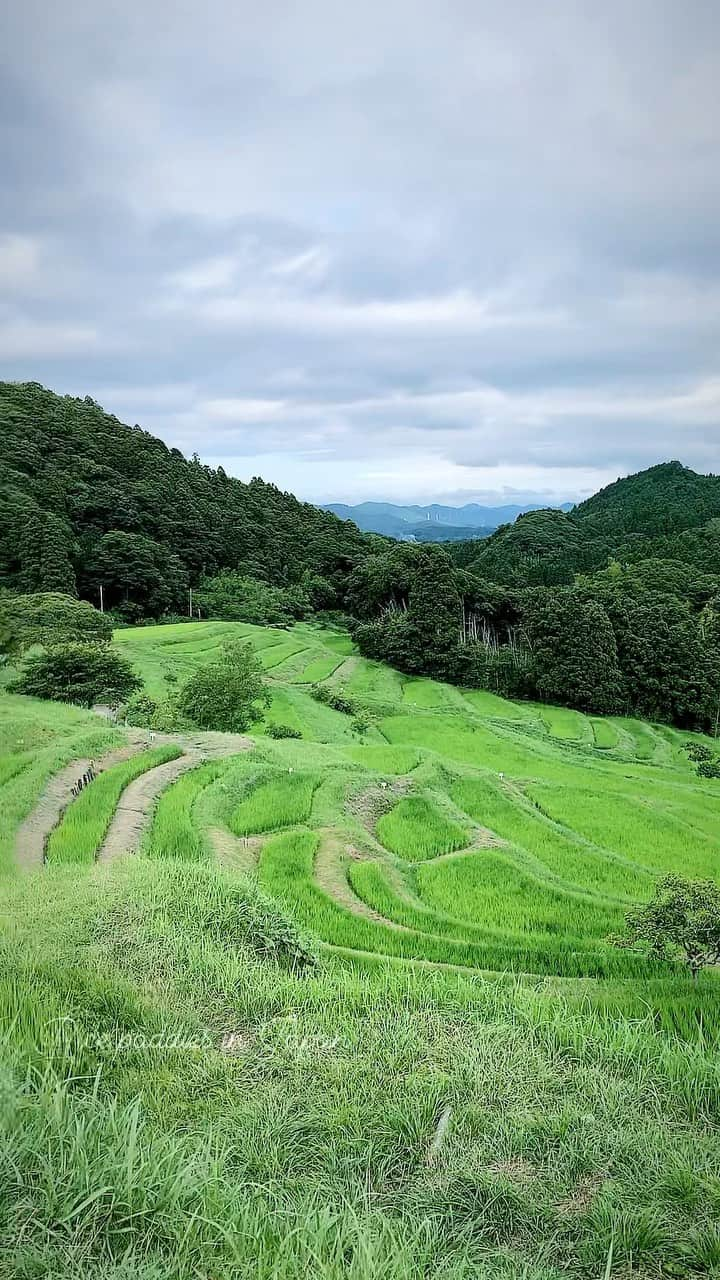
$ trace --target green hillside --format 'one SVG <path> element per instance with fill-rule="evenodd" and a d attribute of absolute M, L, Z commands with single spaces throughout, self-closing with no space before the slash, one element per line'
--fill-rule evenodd
<path fill-rule="evenodd" d="M 717 1204 L 720 1016 L 718 974 L 708 969 L 695 984 L 680 963 L 643 958 L 608 941 L 665 871 L 719 879 L 720 781 L 700 777 L 685 748 L 703 740 L 663 726 L 525 702 L 400 673 L 361 656 L 346 633 L 303 623 L 288 631 L 222 622 L 122 628 L 113 641 L 157 700 L 214 657 L 227 639 L 248 639 L 263 663 L 272 701 L 248 736 L 127 730 L 75 708 L 3 694 L 0 698 L 0 876 L 3 1117 L 0 1138 L 3 1202 L 0 1249 L 12 1276 L 292 1278 L 558 1280 L 562 1277 L 712 1275 L 720 1264 Z M 59 800 L 79 761 L 107 769 L 63 810 Z M 49 858 L 35 862 L 39 833 L 50 825 Z M 299 737 L 270 737 L 281 725 Z"/>
<path fill-rule="evenodd" d="M 77 591 L 97 605 L 102 584 L 107 608 L 116 607 L 135 617 L 169 611 L 187 612 L 188 588 L 205 576 L 227 568 L 280 585 L 299 583 L 305 573 L 322 579 L 320 596 L 332 603 L 334 574 L 343 573 L 368 551 L 369 540 L 354 527 L 255 478 L 248 485 L 202 464 L 196 456 L 190 461 L 139 427 L 128 427 L 91 400 L 57 395 L 35 383 L 0 383 L 0 585 L 23 591 L 48 590 Z"/>

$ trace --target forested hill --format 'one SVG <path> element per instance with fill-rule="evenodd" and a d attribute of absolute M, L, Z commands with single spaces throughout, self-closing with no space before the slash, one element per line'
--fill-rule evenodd
<path fill-rule="evenodd" d="M 126 426 L 92 400 L 57 395 L 37 384 L 0 383 L 0 585 L 21 591 L 76 590 L 96 602 L 101 582 L 109 605 L 131 603 L 137 611 L 156 613 L 186 607 L 188 585 L 227 568 L 283 587 L 312 577 L 315 597 L 328 605 L 349 571 L 373 547 L 373 539 L 329 514 L 255 478 L 248 485 L 184 456 L 138 427 Z"/>
<path fill-rule="evenodd" d="M 504 525 L 482 544 L 471 542 L 454 547 L 451 553 L 459 565 L 491 581 L 515 586 L 570 585 L 576 573 L 594 572 L 605 567 L 611 558 L 629 564 L 652 560 L 668 560 L 692 566 L 693 570 L 716 574 L 720 569 L 720 476 L 698 474 L 676 462 L 668 462 L 616 481 L 567 513 L 548 509 L 522 514 L 513 525 Z"/>

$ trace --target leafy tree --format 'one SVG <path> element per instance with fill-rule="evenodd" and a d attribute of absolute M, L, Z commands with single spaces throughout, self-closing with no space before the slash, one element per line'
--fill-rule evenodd
<path fill-rule="evenodd" d="M 270 695 L 263 679 L 263 668 L 250 643 L 234 642 L 225 646 L 222 657 L 219 661 L 199 668 L 181 688 L 178 699 L 178 709 L 200 728 L 228 732 L 242 732 L 259 716 L 262 706 L 270 703 Z"/>
<path fill-rule="evenodd" d="M 311 607 L 309 596 L 300 584 L 290 587 L 280 588 L 234 571 L 226 571 L 202 580 L 196 594 L 197 601 L 205 616 L 231 621 L 241 621 L 258 625 L 279 624 L 290 624 L 295 620 L 307 616 Z"/>
<path fill-rule="evenodd" d="M 192 460 L 137 427 L 127 427 L 90 399 L 56 395 L 37 384 L 0 383 L 0 584 L 16 589 L 75 588 L 67 565 L 77 573 L 80 590 L 95 602 L 101 581 L 110 607 L 135 607 L 151 617 L 186 602 L 186 586 L 227 569 L 286 588 L 300 584 L 306 571 L 312 575 L 315 607 L 336 608 L 342 605 L 346 580 L 355 565 L 372 551 L 378 541 L 335 517 L 255 478 L 248 485 Z M 60 522 L 45 535 L 48 515 Z M 117 540 L 119 534 L 142 540 L 134 543 Z M 99 546 L 108 534 L 116 540 Z"/>
<path fill-rule="evenodd" d="M 691 880 L 675 875 L 667 875 L 658 882 L 653 900 L 629 913 L 626 918 L 627 936 L 613 938 L 614 944 L 664 959 L 682 959 L 689 969 L 694 981 L 703 967 L 720 963 L 720 888 L 711 880 Z"/>
<path fill-rule="evenodd" d="M 462 623 L 462 602 L 457 586 L 451 560 L 443 550 L 432 547 L 427 549 L 419 562 L 416 574 L 410 589 L 407 617 L 408 626 L 414 629 L 419 649 L 425 653 L 429 669 L 440 673 L 447 669 L 448 655 L 460 643 Z"/>
<path fill-rule="evenodd" d="M 112 621 L 88 604 L 63 593 L 51 592 L 16 596 L 7 595 L 0 599 L 0 649 L 11 655 L 20 654 L 34 645 L 50 646 L 78 642 L 89 644 L 108 644 L 112 638 Z"/>
<path fill-rule="evenodd" d="M 140 610 L 156 616 L 172 608 L 183 608 L 187 602 L 188 586 L 187 573 L 177 556 L 165 547 L 144 535 L 115 530 L 103 534 L 84 567 L 81 580 L 83 590 L 97 598 L 102 584 L 106 607 L 123 609 L 130 604 L 138 606 Z"/>
<path fill-rule="evenodd" d="M 569 590 L 553 593 L 537 593 L 525 614 L 525 626 L 531 649 L 536 686 L 539 696 L 547 701 L 563 703 L 604 714 L 618 711 L 622 705 L 624 689 L 614 632 L 607 614 L 598 602 L 585 600 L 577 591 Z"/>
<path fill-rule="evenodd" d="M 128 698 L 142 684 L 128 661 L 109 647 L 92 644 L 65 644 L 28 656 L 24 662 L 18 677 L 10 686 L 11 691 L 31 696 L 88 706 L 100 703 L 116 705 Z"/>

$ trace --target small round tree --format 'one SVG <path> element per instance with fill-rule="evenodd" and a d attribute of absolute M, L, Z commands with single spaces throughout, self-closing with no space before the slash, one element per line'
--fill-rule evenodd
<path fill-rule="evenodd" d="M 691 880 L 675 875 L 667 875 L 657 882 L 654 896 L 648 903 L 633 910 L 626 916 L 627 936 L 612 938 L 615 944 L 661 959 L 683 960 L 695 981 L 702 968 L 720 962 L 720 888 L 711 880 Z"/>
<path fill-rule="evenodd" d="M 11 691 L 29 696 L 90 706 L 100 702 L 115 705 L 124 701 L 142 684 L 129 662 L 109 647 L 89 644 L 69 644 L 59 646 L 28 656 L 17 678 L 10 686 Z"/>
<path fill-rule="evenodd" d="M 178 698 L 178 709 L 199 728 L 227 732 L 242 732 L 258 717 L 263 706 L 269 704 L 270 697 L 263 679 L 263 669 L 250 643 L 235 642 L 225 646 L 221 660 L 198 669 L 181 688 Z"/>
<path fill-rule="evenodd" d="M 49 646 L 77 643 L 90 644 L 109 644 L 112 638 L 112 621 L 90 604 L 60 592 L 41 592 L 23 595 L 4 595 L 0 600 L 0 648 L 13 657 L 36 645 Z"/>

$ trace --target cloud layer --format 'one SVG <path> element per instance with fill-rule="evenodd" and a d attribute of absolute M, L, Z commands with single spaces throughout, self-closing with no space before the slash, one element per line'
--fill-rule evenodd
<path fill-rule="evenodd" d="M 60 6 L 27 0 L 10 14 L 0 56 L 0 159 L 5 184 L 0 210 L 0 377 L 38 379 L 62 391 L 95 395 L 110 410 L 244 477 L 259 473 L 310 498 L 461 499 L 493 492 L 579 496 L 624 472 L 675 456 L 700 470 L 720 470 L 720 16 L 715 0 L 560 1 L 548 7 L 529 0 L 371 0 L 356 9 L 322 0 L 296 5 L 148 0 L 123 6 L 79 0 Z"/>

